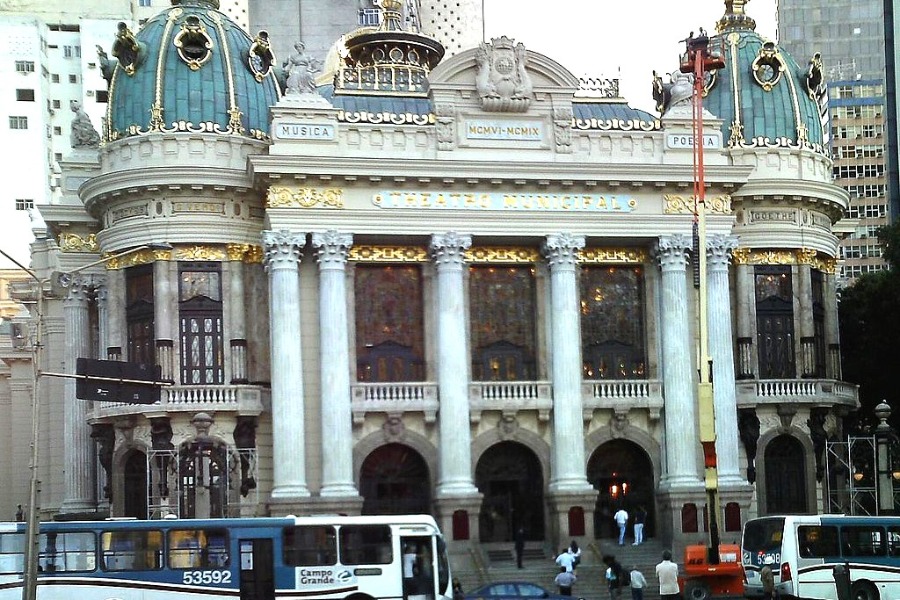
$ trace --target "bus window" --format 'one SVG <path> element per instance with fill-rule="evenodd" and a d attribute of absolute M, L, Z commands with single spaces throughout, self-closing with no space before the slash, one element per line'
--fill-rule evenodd
<path fill-rule="evenodd" d="M 781 545 L 785 520 L 781 518 L 765 518 L 747 522 L 744 531 L 743 540 L 744 564 L 749 564 L 759 567 L 769 564 L 774 571 L 780 566 L 782 549 Z"/>
<path fill-rule="evenodd" d="M 900 527 L 888 527 L 888 552 L 889 556 L 896 557 L 900 556 Z"/>
<path fill-rule="evenodd" d="M 801 558 L 812 558 L 835 557 L 840 555 L 839 549 L 837 528 L 832 526 L 806 525 L 798 526 L 798 538 L 799 554 Z"/>
<path fill-rule="evenodd" d="M 24 569 L 24 561 L 25 535 L 21 533 L 2 533 L 0 536 L 0 574 L 22 573 Z"/>
<path fill-rule="evenodd" d="M 72 532 L 68 533 L 56 533 L 40 534 L 39 539 L 39 570 L 44 572 L 93 571 L 96 566 L 96 540 L 93 532 Z"/>
<path fill-rule="evenodd" d="M 340 528 L 340 562 L 345 565 L 380 564 L 390 564 L 393 560 L 390 526 L 385 525 L 345 525 Z"/>
<path fill-rule="evenodd" d="M 160 569 L 162 565 L 162 532 L 157 530 L 145 531 L 135 530 L 102 531 L 101 538 L 101 546 L 103 550 L 102 563 L 102 568 L 107 571 L 150 570 Z"/>
<path fill-rule="evenodd" d="M 877 526 L 846 526 L 841 528 L 841 539 L 843 555 L 844 557 L 852 556 L 856 557 L 863 556 L 884 556 L 885 552 L 885 543 L 884 529 Z"/>
<path fill-rule="evenodd" d="M 320 525 L 318 526 L 310 526 L 288 527 L 283 530 L 283 560 L 286 565 L 293 566 L 326 566 L 335 564 L 337 556 L 336 536 L 334 527 L 329 525 Z"/>
<path fill-rule="evenodd" d="M 228 562 L 228 557 L 225 531 L 217 529 L 209 530 L 192 529 L 190 530 L 171 530 L 168 535 L 168 559 L 169 567 L 176 569 L 216 568 L 227 566 Z"/>

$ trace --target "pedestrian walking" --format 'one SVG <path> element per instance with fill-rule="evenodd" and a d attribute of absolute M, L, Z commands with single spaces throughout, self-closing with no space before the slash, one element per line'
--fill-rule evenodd
<path fill-rule="evenodd" d="M 643 531 L 645 522 L 647 517 L 647 513 L 642 504 L 640 505 L 635 512 L 634 519 L 634 541 L 633 545 L 640 545 L 643 541 Z"/>
<path fill-rule="evenodd" d="M 643 600 L 643 591 L 647 584 L 645 577 L 635 564 L 631 567 L 630 576 L 630 583 L 632 600 Z"/>
<path fill-rule="evenodd" d="M 559 589 L 559 594 L 565 596 L 572 596 L 572 588 L 577 579 L 576 575 L 572 571 L 567 571 L 565 567 L 561 566 L 560 568 L 560 572 L 556 575 L 555 582 Z"/>
<path fill-rule="evenodd" d="M 15 520 L 20 522 L 25 520 L 24 519 L 24 512 L 23 508 L 21 504 L 17 504 L 17 509 L 15 515 Z"/>
<path fill-rule="evenodd" d="M 617 561 L 613 555 L 605 555 L 603 561 L 607 566 L 605 573 L 605 577 L 609 593 L 610 600 L 620 600 L 621 596 L 621 588 L 623 585 L 623 570 L 621 564 Z"/>
<path fill-rule="evenodd" d="M 621 508 L 614 514 L 614 518 L 619 530 L 618 545 L 624 545 L 625 533 L 629 517 L 628 512 L 624 508 Z"/>
<path fill-rule="evenodd" d="M 774 600 L 776 597 L 775 593 L 774 574 L 769 564 L 762 567 L 760 574 L 760 578 L 762 586 L 764 600 Z"/>
<path fill-rule="evenodd" d="M 573 570 L 577 568 L 580 563 L 582 551 L 575 540 L 572 540 L 570 545 L 568 551 L 573 557 Z"/>
<path fill-rule="evenodd" d="M 456 578 L 453 578 L 452 589 L 453 600 L 464 600 L 465 595 L 462 589 L 460 581 Z"/>
<path fill-rule="evenodd" d="M 659 584 L 659 592 L 661 600 L 680 600 L 680 589 L 678 583 L 678 568 L 676 564 L 671 561 L 672 556 L 670 550 L 665 550 L 662 555 L 662 561 L 656 567 L 656 573 Z"/>
<path fill-rule="evenodd" d="M 565 568 L 568 573 L 574 570 L 574 559 L 573 555 L 569 553 L 567 548 L 564 548 L 557 557 L 555 562 L 559 566 Z"/>
<path fill-rule="evenodd" d="M 519 526 L 516 530 L 514 536 L 514 545 L 517 567 L 522 570 L 523 567 L 523 558 L 525 539 L 524 527 Z"/>

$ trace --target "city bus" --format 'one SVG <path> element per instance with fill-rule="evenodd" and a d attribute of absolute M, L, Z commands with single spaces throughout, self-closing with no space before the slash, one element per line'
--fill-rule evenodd
<path fill-rule="evenodd" d="M 838 600 L 833 568 L 841 564 L 849 571 L 852 600 L 900 600 L 900 517 L 882 517 L 827 515 L 810 516 L 774 516 L 752 519 L 745 524 L 742 539 L 742 561 L 745 574 L 744 591 L 746 598 L 758 598 L 763 596 L 760 572 L 766 565 L 771 568 L 779 597 L 825 600 Z"/>
<path fill-rule="evenodd" d="M 119 520 L 41 523 L 38 544 L 37 600 L 177 600 L 305 600 L 311 598 L 327 600 L 452 600 L 448 559 L 444 541 L 432 516 L 399 515 L 395 516 L 325 516 L 270 518 Z M 25 523 L 0 523 L 0 600 L 21 600 L 23 586 L 26 539 Z"/>

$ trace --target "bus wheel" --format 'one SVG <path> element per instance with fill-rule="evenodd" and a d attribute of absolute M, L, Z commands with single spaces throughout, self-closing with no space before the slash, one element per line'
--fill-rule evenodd
<path fill-rule="evenodd" d="M 855 582 L 851 588 L 851 598 L 854 600 L 879 600 L 879 594 L 875 586 L 868 582 Z"/>
<path fill-rule="evenodd" d="M 709 600 L 711 597 L 709 587 L 704 581 L 693 580 L 685 583 L 684 593 L 686 600 Z"/>

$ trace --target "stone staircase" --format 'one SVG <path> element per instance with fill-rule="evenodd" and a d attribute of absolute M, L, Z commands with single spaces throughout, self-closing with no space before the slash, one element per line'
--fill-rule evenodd
<path fill-rule="evenodd" d="M 533 582 L 555 593 L 556 587 L 553 582 L 558 570 L 554 562 L 556 554 L 552 549 L 537 542 L 528 542 L 523 553 L 523 569 L 517 569 L 512 544 L 482 544 L 471 550 L 468 555 L 458 554 L 451 555 L 452 575 L 460 581 L 465 592 L 490 582 L 512 580 Z M 613 539 L 595 541 L 582 549 L 582 560 L 577 570 L 578 580 L 573 589 L 573 596 L 587 600 L 609 600 L 605 579 L 605 567 L 601 558 L 606 554 L 613 554 L 624 568 L 629 570 L 636 565 L 649 582 L 643 593 L 646 600 L 659 600 L 658 583 L 655 576 L 655 565 L 660 562 L 664 548 L 660 542 L 650 538 L 639 546 L 618 546 Z M 622 600 L 630 600 L 630 590 L 623 589 Z"/>

